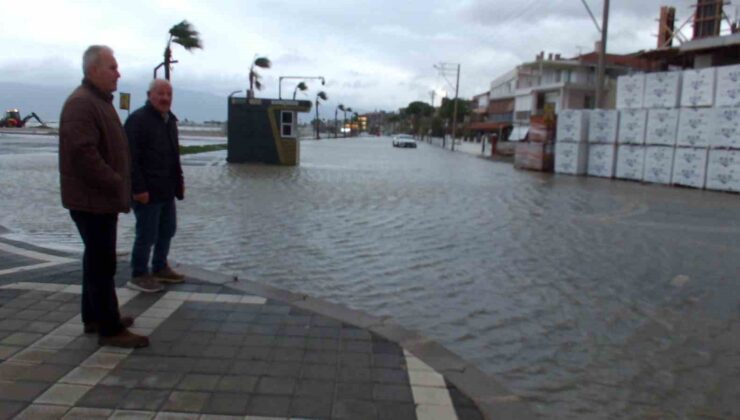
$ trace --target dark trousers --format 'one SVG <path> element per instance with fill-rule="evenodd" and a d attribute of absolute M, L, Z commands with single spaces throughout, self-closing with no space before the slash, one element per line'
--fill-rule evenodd
<path fill-rule="evenodd" d="M 176 210 L 175 199 L 165 201 L 145 204 L 134 202 L 133 207 L 136 219 L 135 240 L 133 245 L 131 261 L 132 277 L 139 277 L 148 273 L 149 260 L 151 256 L 151 264 L 152 272 L 157 272 L 167 267 L 167 259 L 171 241 L 176 231 Z"/>
<path fill-rule="evenodd" d="M 70 212 L 84 243 L 82 291 L 81 313 L 83 324 L 97 323 L 99 334 L 103 336 L 116 335 L 124 328 L 121 323 L 114 279 L 116 271 L 116 256 L 117 214 L 98 214 L 72 210 Z"/>

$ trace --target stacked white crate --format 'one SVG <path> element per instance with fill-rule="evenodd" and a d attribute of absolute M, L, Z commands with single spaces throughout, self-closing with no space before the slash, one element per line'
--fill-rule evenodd
<path fill-rule="evenodd" d="M 645 151 L 645 167 L 643 179 L 645 181 L 655 183 L 669 184 L 672 176 L 672 168 L 675 150 L 673 147 L 661 146 L 646 146 Z"/>
<path fill-rule="evenodd" d="M 643 107 L 645 92 L 645 74 L 638 73 L 633 75 L 619 76 L 617 84 L 617 107 L 619 111 L 619 125 L 617 143 L 618 143 L 617 154 L 616 177 L 622 179 L 643 180 L 644 162 L 645 151 L 644 146 L 647 118 L 647 111 Z"/>
<path fill-rule="evenodd" d="M 673 184 L 683 185 L 698 188 L 704 188 L 705 184 L 709 141 L 714 127 L 714 110 L 710 108 L 681 108 L 677 137 L 677 147 L 675 153 L 672 181 Z"/>
<path fill-rule="evenodd" d="M 644 146 L 647 121 L 647 110 L 641 109 L 621 109 L 620 114 L 619 127 L 616 177 L 621 179 L 642 180 L 644 173 L 645 147 Z"/>
<path fill-rule="evenodd" d="M 681 104 L 676 142 L 676 148 L 671 182 L 674 184 L 701 188 L 705 187 L 708 152 L 708 148 L 714 124 L 714 111 L 711 107 L 714 103 L 714 96 L 716 81 L 716 68 L 706 68 L 697 70 L 685 70 L 682 75 Z"/>
<path fill-rule="evenodd" d="M 586 143 L 589 124 L 589 111 L 585 110 L 562 110 L 558 115 L 555 150 L 555 162 L 554 169 L 556 173 L 579 175 L 586 173 L 588 154 L 588 143 Z"/>
<path fill-rule="evenodd" d="M 712 67 L 708 68 L 695 70 L 687 70 L 683 71 L 681 92 L 681 107 L 711 107 L 714 103 L 714 95 L 716 83 L 716 68 Z"/>
<path fill-rule="evenodd" d="M 589 120 L 588 141 L 589 145 L 588 156 L 588 167 L 587 171 L 588 175 L 611 178 L 615 175 L 616 159 L 616 143 L 619 126 L 619 112 L 616 110 L 596 109 L 590 111 Z"/>
<path fill-rule="evenodd" d="M 740 107 L 740 65 L 734 65 L 730 66 L 717 67 L 717 72 L 716 107 Z"/>
<path fill-rule="evenodd" d="M 617 88 L 617 109 L 638 109 L 643 108 L 643 104 L 645 84 L 645 75 L 641 73 L 630 75 L 626 75 L 618 77 Z"/>
<path fill-rule="evenodd" d="M 650 73 L 645 76 L 645 93 L 643 101 L 643 107 L 651 109 L 654 108 L 675 108 L 679 105 L 681 76 L 683 72 L 675 71 L 670 72 L 662 72 Z"/>
<path fill-rule="evenodd" d="M 717 67 L 716 106 L 714 116 L 714 122 L 715 126 L 710 144 L 711 148 L 709 153 L 706 185 L 708 189 L 740 192 L 740 65 Z"/>
<path fill-rule="evenodd" d="M 730 150 L 712 149 L 709 154 L 709 158 L 706 187 L 709 189 L 718 190 L 740 192 L 740 150 Z"/>
<path fill-rule="evenodd" d="M 677 108 L 680 98 L 680 92 L 681 72 L 660 72 L 646 74 L 644 105 L 648 109 L 647 118 L 647 125 L 645 137 L 645 161 L 643 177 L 644 181 L 656 183 L 669 184 L 672 176 L 674 152 L 679 116 L 679 112 Z"/>
<path fill-rule="evenodd" d="M 643 180 L 649 182 L 666 184 L 670 184 L 671 180 L 673 165 L 673 159 L 679 115 L 679 110 L 675 108 L 671 109 L 648 109 L 647 127 L 645 141 L 646 145 L 645 154 L 645 168 Z"/>

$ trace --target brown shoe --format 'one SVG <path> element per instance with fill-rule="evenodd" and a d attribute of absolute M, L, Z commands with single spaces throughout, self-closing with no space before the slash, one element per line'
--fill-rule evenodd
<path fill-rule="evenodd" d="M 135 334 L 126 329 L 113 336 L 100 336 L 98 342 L 100 346 L 109 346 L 127 348 L 140 348 L 149 346 L 149 341 L 148 337 Z"/>
<path fill-rule="evenodd" d="M 167 264 L 163 269 L 152 274 L 156 279 L 163 283 L 176 284 L 184 282 L 185 275 L 182 274 L 175 271 Z"/>
<path fill-rule="evenodd" d="M 133 277 L 126 285 L 128 288 L 142 292 L 147 293 L 155 293 L 162 292 L 164 288 L 155 278 L 150 275 L 144 275 L 142 276 Z"/>
<path fill-rule="evenodd" d="M 99 328 L 99 322 L 91 322 L 84 325 L 84 333 L 86 334 L 97 333 Z M 134 318 L 130 316 L 121 316 L 120 320 L 123 327 L 127 328 L 131 327 L 134 323 Z"/>

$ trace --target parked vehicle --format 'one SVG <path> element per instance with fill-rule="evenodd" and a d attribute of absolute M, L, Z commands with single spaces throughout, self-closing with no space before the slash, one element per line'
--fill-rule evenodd
<path fill-rule="evenodd" d="M 413 136 L 406 134 L 401 134 L 393 136 L 393 147 L 408 148 L 417 148 L 417 143 Z"/>

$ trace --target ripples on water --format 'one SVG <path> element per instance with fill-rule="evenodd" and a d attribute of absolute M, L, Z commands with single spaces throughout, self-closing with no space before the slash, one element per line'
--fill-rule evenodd
<path fill-rule="evenodd" d="M 387 315 L 436 339 L 496 377 L 507 386 L 530 400 L 543 418 L 664 418 L 705 415 L 740 417 L 740 347 L 738 263 L 740 196 L 606 180 L 547 175 L 513 170 L 510 164 L 492 162 L 422 144 L 417 150 L 393 149 L 388 138 L 301 142 L 301 166 L 231 165 L 185 167 L 187 198 L 179 206 L 179 230 L 171 251 L 176 259 L 334 301 L 378 315 Z M 2 223 L 41 242 L 79 244 L 71 222 L 58 203 L 55 155 L 1 160 Z M 132 239 L 132 216 L 122 216 L 119 249 L 129 249 Z M 689 276 L 686 284 L 671 282 L 678 275 Z"/>

